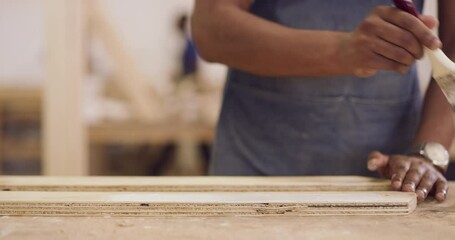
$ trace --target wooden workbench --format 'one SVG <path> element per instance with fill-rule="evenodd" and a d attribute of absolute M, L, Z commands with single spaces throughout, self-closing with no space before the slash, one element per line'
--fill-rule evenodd
<path fill-rule="evenodd" d="M 87 217 L 0 217 L 0 239 L 126 239 L 342 239 L 354 240 L 358 239 L 381 240 L 424 239 L 451 240 L 455 239 L 455 195 L 452 190 L 448 195 L 448 199 L 443 203 L 437 203 L 430 199 L 420 204 L 415 212 L 408 216 L 323 216 L 301 217 L 170 217 L 147 218 Z M 450 182 L 451 189 L 455 188 L 455 182 Z"/>

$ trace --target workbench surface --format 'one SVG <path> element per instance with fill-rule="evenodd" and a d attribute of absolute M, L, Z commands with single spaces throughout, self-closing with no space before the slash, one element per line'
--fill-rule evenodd
<path fill-rule="evenodd" d="M 165 217 L 155 218 L 107 217 L 0 217 L 0 239 L 47 239 L 179 239 L 298 239 L 314 239 L 385 240 L 420 239 L 455 240 L 455 195 L 454 190 L 455 182 L 450 182 L 451 191 L 448 195 L 448 199 L 442 204 L 431 200 L 420 203 L 415 212 L 408 216 L 322 216 L 300 217 L 182 217 L 175 218 Z"/>

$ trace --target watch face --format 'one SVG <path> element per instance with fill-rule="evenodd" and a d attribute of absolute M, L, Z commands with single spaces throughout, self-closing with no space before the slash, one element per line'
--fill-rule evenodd
<path fill-rule="evenodd" d="M 435 143 L 427 143 L 425 147 L 425 151 L 426 157 L 432 161 L 434 165 L 442 166 L 447 165 L 449 161 L 449 156 L 448 152 L 442 145 Z"/>

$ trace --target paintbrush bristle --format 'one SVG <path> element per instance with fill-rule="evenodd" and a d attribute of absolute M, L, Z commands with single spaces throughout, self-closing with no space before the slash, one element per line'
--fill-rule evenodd
<path fill-rule="evenodd" d="M 453 110 L 455 111 L 455 73 L 451 73 L 444 76 L 436 77 L 434 77 L 434 78 L 440 87 L 450 104 Z"/>
<path fill-rule="evenodd" d="M 432 74 L 434 78 L 446 77 L 444 76 L 449 75 L 450 75 L 455 73 L 455 63 L 450 60 L 444 53 L 441 49 L 433 50 L 426 49 L 426 51 L 429 57 L 432 64 L 433 69 Z"/>
<path fill-rule="evenodd" d="M 455 112 L 455 63 L 450 60 L 444 53 L 441 49 L 434 50 L 426 49 L 428 55 L 432 64 L 432 75 L 440 87 L 446 97 L 452 108 Z"/>

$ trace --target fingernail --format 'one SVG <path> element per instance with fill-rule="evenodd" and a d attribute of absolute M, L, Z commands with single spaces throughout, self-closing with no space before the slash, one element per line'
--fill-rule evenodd
<path fill-rule="evenodd" d="M 426 197 L 426 192 L 423 190 L 417 190 L 416 192 L 418 200 L 421 201 L 425 199 Z"/>
<path fill-rule="evenodd" d="M 438 192 L 435 196 L 435 197 L 438 201 L 442 201 L 445 200 L 447 193 L 444 189 L 442 192 Z"/>
<path fill-rule="evenodd" d="M 392 188 L 396 190 L 399 190 L 401 187 L 401 182 L 399 181 L 393 181 L 392 184 Z"/>
<path fill-rule="evenodd" d="M 443 201 L 445 198 L 445 194 L 443 193 L 437 193 L 436 196 L 435 196 L 438 201 Z"/>
<path fill-rule="evenodd" d="M 417 197 L 418 200 L 421 201 L 425 200 L 426 196 L 427 198 L 428 192 L 426 188 L 421 188 L 423 189 L 420 189 L 416 191 Z"/>
<path fill-rule="evenodd" d="M 413 183 L 408 183 L 403 186 L 403 190 L 411 192 L 415 192 L 415 184 Z"/>
<path fill-rule="evenodd" d="M 437 38 L 436 37 L 432 39 L 430 44 L 430 48 L 434 50 L 440 48 L 442 46 L 442 42 Z"/>

